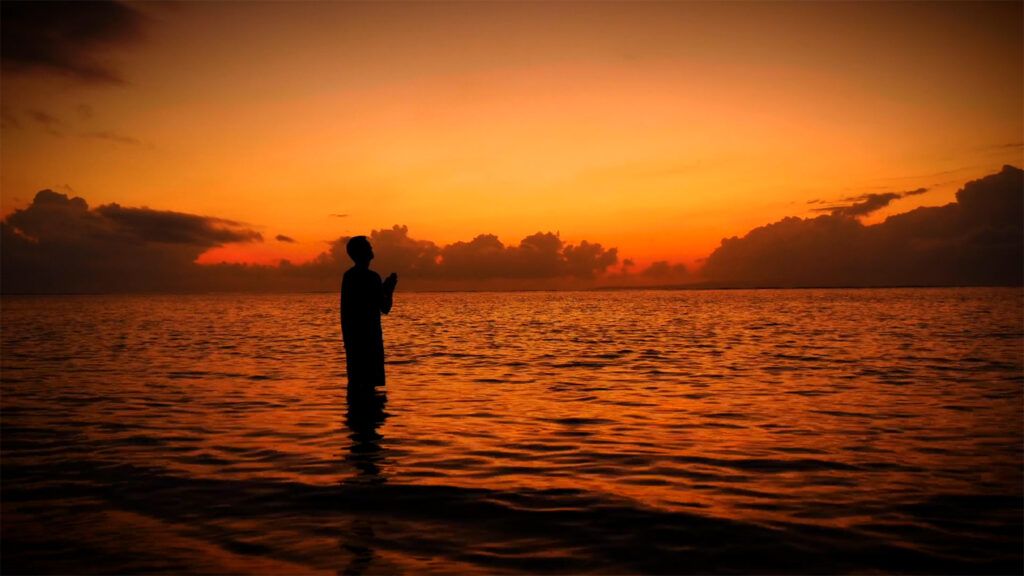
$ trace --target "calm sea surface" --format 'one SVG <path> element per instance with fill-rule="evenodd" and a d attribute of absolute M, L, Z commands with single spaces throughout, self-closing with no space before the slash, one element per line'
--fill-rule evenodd
<path fill-rule="evenodd" d="M 388 355 L 386 405 L 347 406 L 336 294 L 272 295 L 5 297 L 2 301 L 2 568 L 4 572 L 406 572 L 604 572 L 1020 572 L 1022 565 L 1022 388 L 1024 384 L 1024 293 L 1019 289 L 771 290 L 767 291 L 399 294 L 384 327 Z"/>

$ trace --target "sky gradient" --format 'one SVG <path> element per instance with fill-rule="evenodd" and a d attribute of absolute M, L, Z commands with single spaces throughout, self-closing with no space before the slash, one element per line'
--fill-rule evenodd
<path fill-rule="evenodd" d="M 486 234 L 511 247 L 536 233 L 556 232 L 564 245 L 598 244 L 617 251 L 609 272 L 679 264 L 696 272 L 723 240 L 787 217 L 810 218 L 870 200 L 875 204 L 850 216 L 868 225 L 921 206 L 945 206 L 966 182 L 1024 162 L 1024 47 L 1021 3 L 784 4 L 620 3 L 246 3 L 109 5 L 105 19 L 57 3 L 26 11 L 5 1 L 1 196 L 3 217 L 27 208 L 40 189 L 86 198 L 90 206 L 144 207 L 229 221 L 259 234 L 263 241 L 213 242 L 195 256 L 200 263 L 304 263 L 322 255 L 338 237 L 408 226 L 408 235 L 444 246 Z"/>

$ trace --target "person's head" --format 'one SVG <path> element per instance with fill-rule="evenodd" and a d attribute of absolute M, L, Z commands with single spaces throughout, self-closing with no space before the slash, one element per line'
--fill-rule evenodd
<path fill-rule="evenodd" d="M 368 264 L 374 257 L 372 247 L 366 236 L 355 236 L 350 238 L 346 245 L 346 250 L 350 258 L 357 264 Z"/>

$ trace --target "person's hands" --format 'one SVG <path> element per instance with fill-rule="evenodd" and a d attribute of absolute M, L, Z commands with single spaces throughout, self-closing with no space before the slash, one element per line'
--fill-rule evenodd
<path fill-rule="evenodd" d="M 384 289 L 389 292 L 393 292 L 397 284 L 398 277 L 396 273 L 391 273 L 383 282 Z"/>

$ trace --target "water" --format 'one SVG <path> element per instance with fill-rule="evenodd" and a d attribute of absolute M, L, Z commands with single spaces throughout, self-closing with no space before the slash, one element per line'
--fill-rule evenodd
<path fill-rule="evenodd" d="M 2 559 L 4 572 L 173 572 L 490 573 L 873 572 L 1017 572 L 1022 563 L 1022 385 L 1024 381 L 1024 296 L 1020 289 L 907 289 L 903 290 L 400 294 L 384 328 L 389 360 L 386 405 L 347 410 L 336 295 L 254 295 L 5 297 L 2 303 Z"/>

